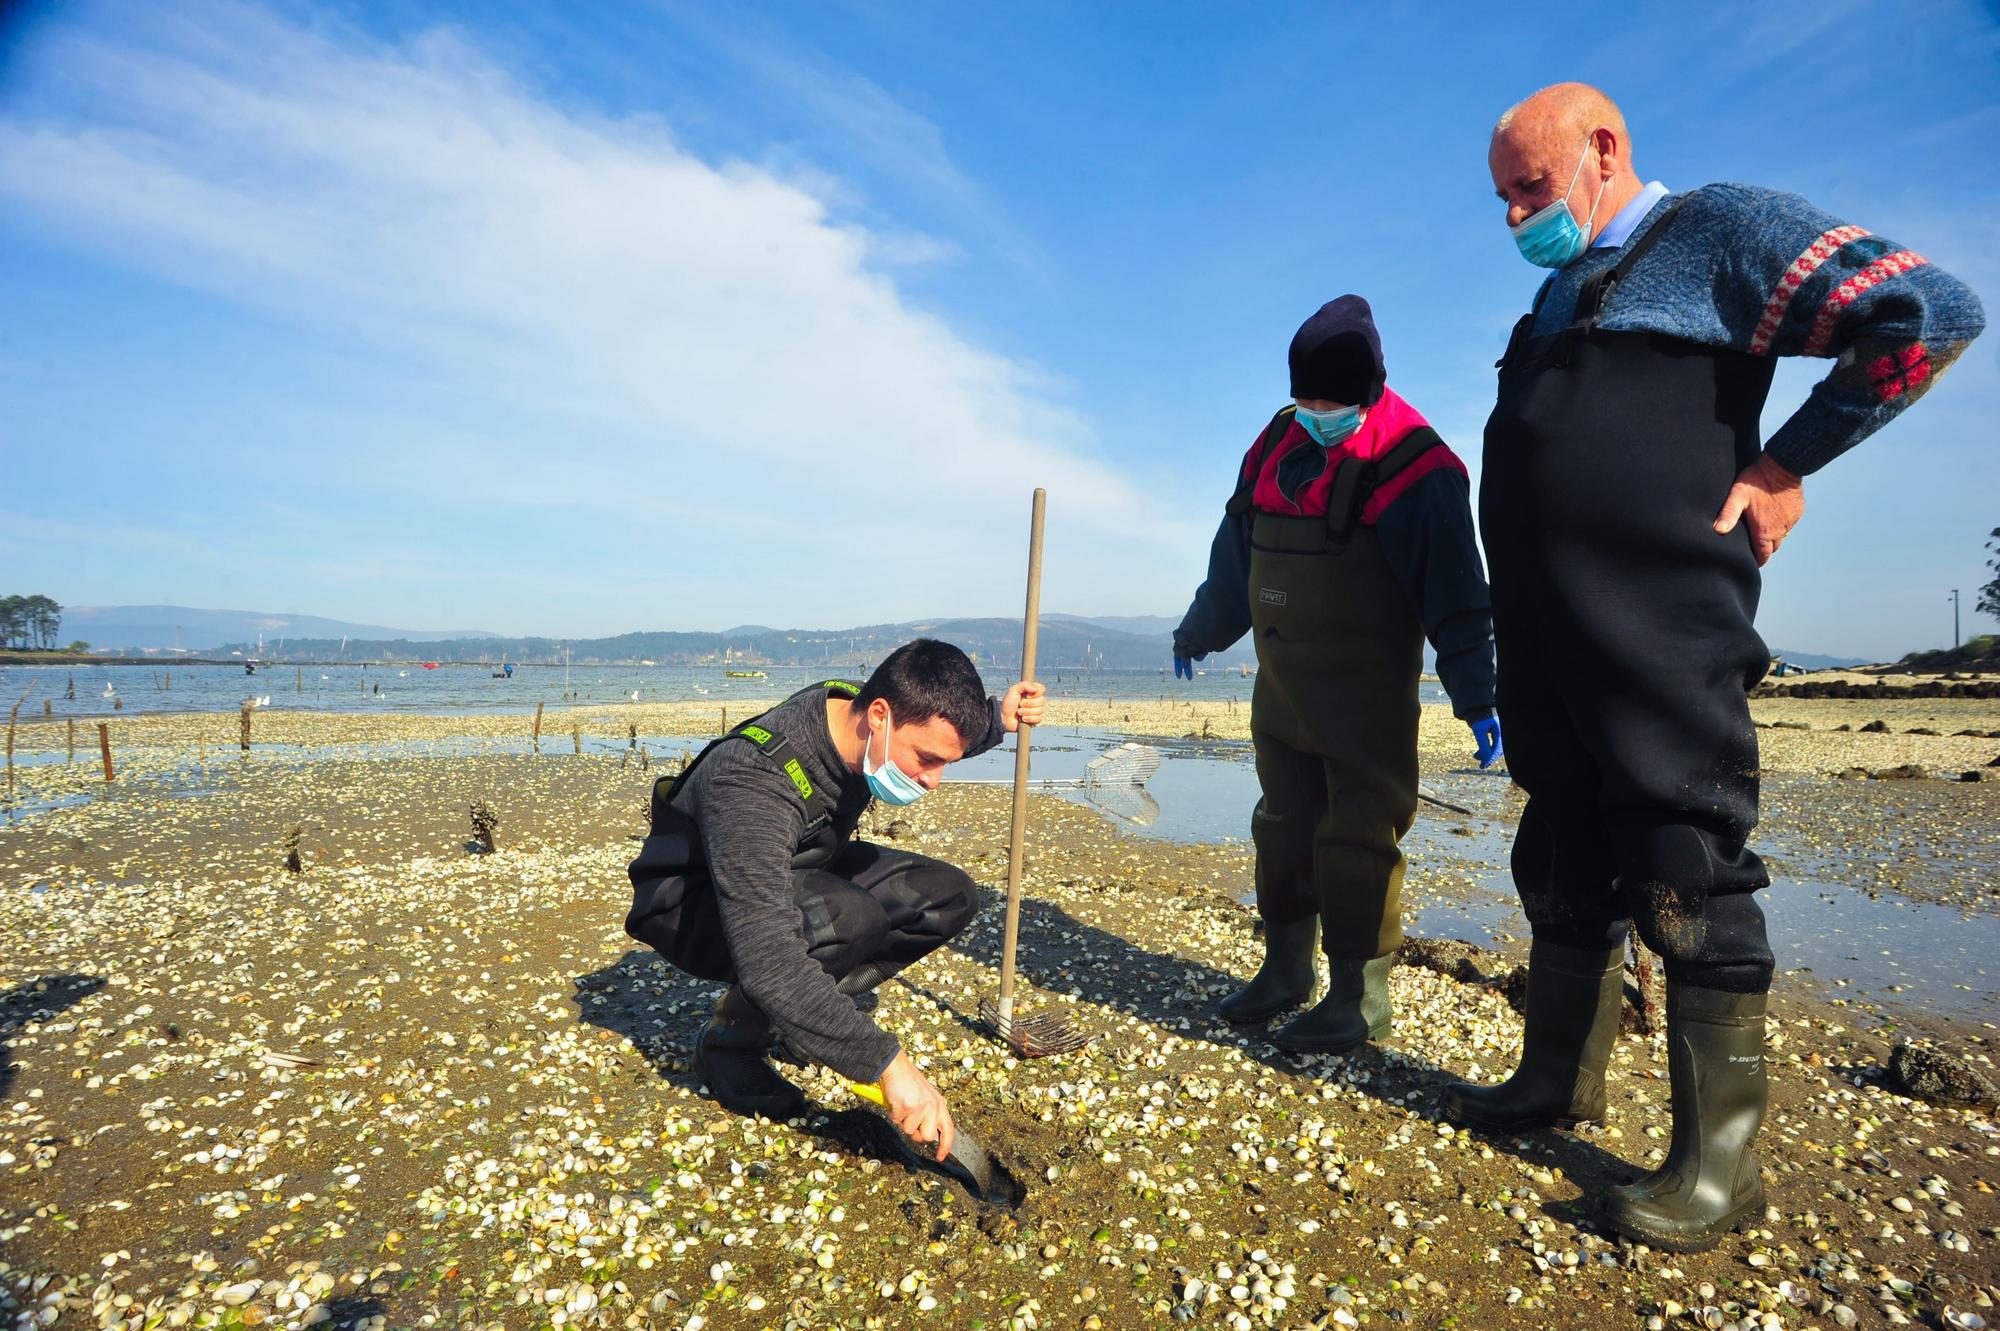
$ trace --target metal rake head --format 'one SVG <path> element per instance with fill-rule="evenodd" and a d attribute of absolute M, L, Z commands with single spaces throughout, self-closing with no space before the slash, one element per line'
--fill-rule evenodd
<path fill-rule="evenodd" d="M 1059 1013 L 1045 1011 L 1026 1016 L 1017 1014 L 1010 1019 L 1003 1019 L 996 1004 L 991 999 L 981 998 L 979 1005 L 979 1018 L 1022 1057 L 1035 1058 L 1078 1052 L 1095 1043 L 1097 1036 L 1084 1034 Z"/>

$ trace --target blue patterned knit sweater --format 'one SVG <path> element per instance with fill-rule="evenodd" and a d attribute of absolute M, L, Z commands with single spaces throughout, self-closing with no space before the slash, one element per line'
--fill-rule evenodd
<path fill-rule="evenodd" d="M 1725 182 L 1693 190 L 1661 239 L 1615 289 L 1597 326 L 1609 331 L 1647 331 L 1763 356 L 1835 357 L 1835 368 L 1766 443 L 1766 454 L 1795 474 L 1810 474 L 1887 423 L 1919 397 L 1985 327 L 1981 303 L 1970 289 L 1911 250 L 1833 217 L 1796 195 Z M 1559 332 L 1571 322 L 1580 287 L 1590 276 L 1618 261 L 1625 247 L 1592 249 L 1546 282 L 1533 326 L 1537 335 Z M 1658 221 L 1676 195 L 1658 202 L 1625 241 L 1628 247 Z"/>

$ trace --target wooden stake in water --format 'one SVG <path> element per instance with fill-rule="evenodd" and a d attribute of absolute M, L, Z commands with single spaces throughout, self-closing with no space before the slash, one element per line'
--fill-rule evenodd
<path fill-rule="evenodd" d="M 240 750 L 247 755 L 251 749 L 252 714 L 255 707 L 255 700 L 247 700 L 240 706 Z"/>
<path fill-rule="evenodd" d="M 7 798 L 11 804 L 15 794 L 15 775 L 14 766 L 15 730 L 18 713 L 32 691 L 34 685 L 30 684 L 29 688 L 13 706 L 9 716 L 6 744 Z"/>
<path fill-rule="evenodd" d="M 1010 828 L 1007 892 L 998 1009 L 1002 1028 L 1012 1025 L 1016 955 L 1022 887 L 1023 852 L 1030 764 L 1031 725 L 1020 724 L 1017 729 L 1013 795 Z M 1045 490 L 1038 487 L 1033 493 L 1023 641 L 1021 679 L 1028 682 L 1034 679 L 1038 639 L 1039 594 L 1046 496 Z"/>
<path fill-rule="evenodd" d="M 97 728 L 99 736 L 105 783 L 111 783 L 114 779 L 114 775 L 107 723 L 99 723 Z"/>
<path fill-rule="evenodd" d="M 538 702 L 533 725 L 532 745 L 534 753 L 539 755 L 539 739 L 542 727 L 544 703 Z"/>
<path fill-rule="evenodd" d="M 67 737 L 68 743 L 66 765 L 73 765 L 76 740 L 76 724 L 74 718 L 69 718 L 67 724 Z"/>
<path fill-rule="evenodd" d="M 296 667 L 296 691 L 302 693 L 303 689 L 302 667 Z"/>

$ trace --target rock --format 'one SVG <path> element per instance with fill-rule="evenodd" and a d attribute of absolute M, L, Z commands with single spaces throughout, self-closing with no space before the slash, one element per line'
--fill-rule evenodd
<path fill-rule="evenodd" d="M 1922 1045 L 1907 1040 L 1897 1043 L 1890 1056 L 1887 1069 L 1892 1087 L 1904 1093 L 1933 1103 L 1974 1106 L 2000 1103 L 2000 1092 L 1986 1076 L 1964 1058 L 1930 1045 Z"/>
<path fill-rule="evenodd" d="M 1492 954 L 1478 945 L 1455 939 L 1406 938 L 1398 957 L 1399 963 L 1429 970 L 1466 983 L 1479 983 L 1488 979 L 1491 965 L 1480 965 L 1481 958 L 1491 958 Z"/>
<path fill-rule="evenodd" d="M 1869 774 L 1866 769 L 1858 767 L 1850 767 L 1838 773 L 1839 779 L 1848 780 L 1869 780 Z"/>
<path fill-rule="evenodd" d="M 1905 735 L 1927 736 L 1936 737 L 1941 733 L 1934 729 L 1923 727 L 1906 729 Z"/>
<path fill-rule="evenodd" d="M 1890 729 L 1886 723 L 1878 719 L 1869 722 L 1860 727 L 1860 733 L 1889 733 Z"/>
<path fill-rule="evenodd" d="M 1904 764 L 1893 768 L 1879 770 L 1870 774 L 1873 780 L 1905 780 L 1924 779 L 1929 775 L 1924 769 L 1908 764 Z"/>
<path fill-rule="evenodd" d="M 1811 729 L 1810 725 L 1806 722 L 1790 720 L 1781 720 L 1770 723 L 1770 728 L 1777 729 L 1807 731 Z"/>

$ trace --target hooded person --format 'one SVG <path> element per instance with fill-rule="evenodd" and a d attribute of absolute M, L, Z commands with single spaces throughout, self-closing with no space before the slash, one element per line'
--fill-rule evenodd
<path fill-rule="evenodd" d="M 1414 818 L 1417 799 L 1418 686 L 1427 636 L 1455 714 L 1469 726 L 1482 768 L 1500 756 L 1488 591 L 1473 531 L 1467 469 L 1416 410 L 1388 387 L 1380 340 L 1367 300 L 1349 293 L 1320 307 L 1297 331 L 1288 353 L 1292 402 L 1275 413 L 1244 456 L 1210 552 L 1207 575 L 1173 637 L 1176 674 L 1193 678 L 1192 662 L 1252 634 L 1259 665 L 1250 712 L 1261 797 L 1252 815 L 1257 907 L 1263 924 L 1264 957 L 1256 977 L 1219 1007 L 1230 1022 L 1258 1025 L 1305 1002 L 1314 986 L 1316 951 L 1327 955 L 1331 979 L 1324 999 L 1273 1033 L 1273 1044 L 1296 1052 L 1335 1052 L 1386 1035 L 1392 1022 L 1386 980 L 1402 938 L 1400 893 L 1405 863 L 1398 844 Z"/>

